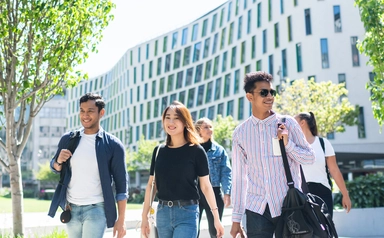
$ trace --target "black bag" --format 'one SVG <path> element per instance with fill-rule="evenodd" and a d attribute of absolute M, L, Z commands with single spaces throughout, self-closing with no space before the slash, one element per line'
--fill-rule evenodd
<path fill-rule="evenodd" d="M 279 140 L 284 166 L 287 179 L 287 183 L 289 187 L 286 197 L 284 198 L 281 217 L 276 230 L 276 238 L 329 238 L 338 237 L 334 224 L 328 213 L 327 207 L 324 201 L 319 197 L 310 193 L 304 194 L 294 187 L 294 183 L 292 177 L 287 158 L 283 140 Z"/>

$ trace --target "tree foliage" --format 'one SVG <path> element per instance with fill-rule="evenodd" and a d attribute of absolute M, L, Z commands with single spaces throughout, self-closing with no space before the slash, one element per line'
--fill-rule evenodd
<path fill-rule="evenodd" d="M 143 134 L 137 144 L 137 151 L 132 151 L 128 150 L 126 157 L 127 157 L 128 171 L 149 170 L 150 165 L 154 148 L 159 144 L 159 142 L 154 140 L 145 140 Z"/>
<path fill-rule="evenodd" d="M 53 188 L 55 187 L 60 179 L 60 175 L 58 174 L 53 173 L 50 168 L 50 163 L 49 161 L 44 164 L 38 166 L 40 167 L 39 171 L 35 174 L 36 179 L 40 181 L 40 186 L 46 188 L 46 187 Z"/>
<path fill-rule="evenodd" d="M 364 40 L 359 43 L 358 47 L 361 53 L 365 53 L 369 58 L 368 64 L 373 65 L 374 80 L 367 83 L 366 88 L 371 91 L 370 99 L 372 103 L 373 116 L 376 118 L 380 126 L 384 125 L 384 0 L 355 0 L 355 5 L 359 6 L 361 19 L 364 24 L 366 32 Z"/>
<path fill-rule="evenodd" d="M 234 120 L 232 116 L 222 117 L 222 115 L 218 115 L 213 122 L 214 134 L 214 140 L 225 148 L 231 148 L 232 146 L 232 138 L 233 132 L 235 128 L 239 123 L 239 122 Z"/>
<path fill-rule="evenodd" d="M 0 138 L 0 149 L 6 151 L 7 156 L 0 157 L 0 163 L 10 175 L 14 222 L 13 233 L 23 235 L 23 228 L 22 183 L 20 164 L 21 155 L 31 131 L 33 119 L 38 113 L 44 104 L 55 95 L 62 93 L 64 88 L 73 86 L 88 75 L 78 72 L 74 72 L 74 67 L 82 63 L 88 57 L 88 53 L 96 50 L 96 46 L 102 36 L 102 31 L 112 18 L 110 12 L 114 5 L 110 0 L 91 0 L 73 1 L 51 0 L 9 0 L 0 2 L 0 113 L 0 129 L 5 130 L 5 138 Z"/>
<path fill-rule="evenodd" d="M 282 114 L 295 115 L 301 112 L 307 112 L 312 111 L 315 115 L 319 133 L 324 137 L 327 133 L 336 132 L 344 132 L 346 125 L 351 126 L 357 124 L 357 118 L 358 112 L 357 107 L 350 104 L 347 97 L 348 92 L 344 84 L 333 84 L 332 81 L 316 83 L 313 79 L 309 80 L 299 79 L 301 80 L 296 80 L 291 84 L 288 82 L 282 85 L 283 91 L 276 96 L 274 104 L 278 112 Z"/>

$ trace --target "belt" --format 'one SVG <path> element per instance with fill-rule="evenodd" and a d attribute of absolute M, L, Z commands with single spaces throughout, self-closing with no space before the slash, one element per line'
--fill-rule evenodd
<path fill-rule="evenodd" d="M 161 200 L 159 199 L 158 203 L 162 205 L 167 205 L 165 206 L 171 207 L 175 205 L 181 206 L 190 205 L 199 204 L 199 201 L 197 200 L 175 200 L 171 201 Z"/>

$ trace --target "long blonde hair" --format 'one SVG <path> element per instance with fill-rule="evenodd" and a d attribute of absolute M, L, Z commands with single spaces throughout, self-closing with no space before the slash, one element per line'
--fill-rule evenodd
<path fill-rule="evenodd" d="M 201 128 L 201 127 L 204 123 L 209 124 L 213 126 L 213 125 L 212 121 L 208 118 L 206 117 L 205 117 L 198 119 L 195 123 L 195 128 L 198 134 L 201 136 L 200 132 Z M 210 139 L 212 141 L 214 140 L 213 137 L 213 133 Z"/>

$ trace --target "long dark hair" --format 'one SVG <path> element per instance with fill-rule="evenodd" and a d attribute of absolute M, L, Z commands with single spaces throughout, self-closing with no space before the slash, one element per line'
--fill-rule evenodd
<path fill-rule="evenodd" d="M 306 120 L 308 126 L 313 136 L 318 136 L 318 130 L 315 117 L 313 113 L 311 112 L 301 112 L 303 113 L 299 113 L 298 116 L 300 119 L 301 120 Z"/>
<path fill-rule="evenodd" d="M 175 101 L 165 109 L 162 115 L 162 121 L 164 126 L 164 122 L 167 111 L 170 109 L 174 110 L 177 114 L 185 126 L 184 129 L 184 137 L 187 142 L 194 145 L 199 144 L 201 139 L 195 129 L 190 111 L 187 109 L 185 105 L 178 101 Z M 167 132 L 166 143 L 166 145 L 173 145 L 171 137 Z"/>

